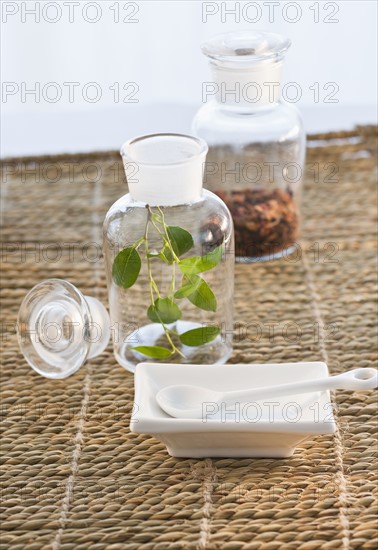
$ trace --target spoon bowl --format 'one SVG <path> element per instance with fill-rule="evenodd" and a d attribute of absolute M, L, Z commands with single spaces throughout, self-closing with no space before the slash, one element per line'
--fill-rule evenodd
<path fill-rule="evenodd" d="M 197 418 L 201 416 L 202 412 L 203 403 L 217 403 L 223 395 L 219 392 L 202 387 L 190 385 L 172 385 L 161 389 L 156 395 L 156 401 L 163 410 L 171 416 L 182 418 Z"/>

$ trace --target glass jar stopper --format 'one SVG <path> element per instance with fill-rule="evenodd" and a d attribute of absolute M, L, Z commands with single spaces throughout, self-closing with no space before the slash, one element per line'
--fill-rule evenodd
<path fill-rule="evenodd" d="M 292 43 L 289 39 L 276 33 L 252 31 L 236 31 L 218 35 L 203 43 L 201 47 L 203 53 L 214 60 L 219 62 L 226 61 L 239 63 L 247 63 L 271 60 L 280 59 Z"/>
<path fill-rule="evenodd" d="M 58 279 L 49 279 L 33 287 L 25 297 L 21 305 L 18 316 L 17 332 L 20 348 L 26 360 L 33 369 L 44 377 L 54 379 L 66 378 L 78 370 L 87 359 L 93 358 L 102 353 L 108 344 L 110 337 L 110 319 L 106 309 L 99 300 L 83 295 L 75 286 L 66 281 Z"/>

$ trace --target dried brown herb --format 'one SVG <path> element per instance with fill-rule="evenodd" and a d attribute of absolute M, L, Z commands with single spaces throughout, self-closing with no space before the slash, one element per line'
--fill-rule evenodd
<path fill-rule="evenodd" d="M 259 188 L 257 189 L 246 189 L 235 191 L 215 191 L 216 194 L 222 198 L 229 208 L 233 218 L 235 230 L 235 248 L 237 256 L 255 257 L 270 256 L 287 248 L 298 240 L 299 218 L 298 206 L 290 191 L 283 189 L 276 189 L 268 190 Z"/>

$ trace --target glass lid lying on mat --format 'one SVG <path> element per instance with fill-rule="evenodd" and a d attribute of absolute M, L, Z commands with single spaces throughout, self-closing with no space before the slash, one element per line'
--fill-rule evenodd
<path fill-rule="evenodd" d="M 97 299 L 83 295 L 75 286 L 66 281 L 58 279 L 52 279 L 42 282 L 31 289 L 24 299 L 19 310 L 17 329 L 18 339 L 21 350 L 26 360 L 33 369 L 44 377 L 55 379 L 65 378 L 78 370 L 88 358 L 97 357 L 106 347 L 110 338 L 110 320 L 107 310 Z"/>

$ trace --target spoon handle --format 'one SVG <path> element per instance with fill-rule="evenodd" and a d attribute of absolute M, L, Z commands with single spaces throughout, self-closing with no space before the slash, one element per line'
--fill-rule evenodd
<path fill-rule="evenodd" d="M 226 401 L 249 400 L 247 401 L 266 399 L 274 397 L 282 397 L 288 395 L 292 395 L 317 391 L 322 391 L 335 389 L 358 390 L 365 390 L 372 389 L 378 386 L 378 370 L 370 368 L 357 368 L 338 375 L 324 378 L 271 386 L 267 386 L 245 390 L 227 392 L 223 393 L 221 400 Z"/>

